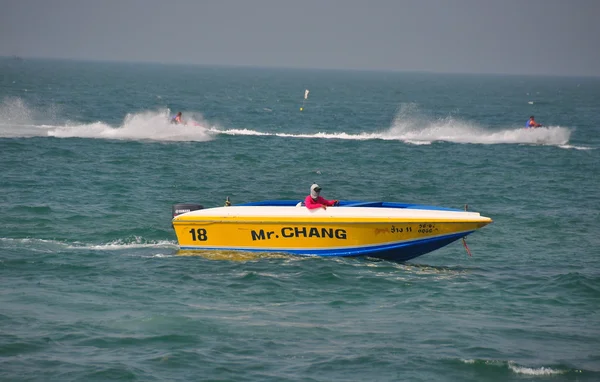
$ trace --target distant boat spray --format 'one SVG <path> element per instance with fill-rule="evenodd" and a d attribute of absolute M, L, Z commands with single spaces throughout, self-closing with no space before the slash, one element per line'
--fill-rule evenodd
<path fill-rule="evenodd" d="M 302 105 L 300 108 L 300 111 L 303 111 L 304 107 L 304 105 L 308 97 L 309 91 L 310 90 L 306 89 L 304 95 L 304 97 Z"/>

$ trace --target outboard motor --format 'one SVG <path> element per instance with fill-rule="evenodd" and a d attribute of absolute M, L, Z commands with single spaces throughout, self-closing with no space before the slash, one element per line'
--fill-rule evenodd
<path fill-rule="evenodd" d="M 202 205 L 196 204 L 176 204 L 172 206 L 172 216 L 174 217 L 181 214 L 186 213 L 191 211 L 200 210 L 204 208 Z"/>

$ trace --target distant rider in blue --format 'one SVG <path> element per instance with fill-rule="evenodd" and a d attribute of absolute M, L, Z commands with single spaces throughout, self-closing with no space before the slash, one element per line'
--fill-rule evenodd
<path fill-rule="evenodd" d="M 179 112 L 171 119 L 171 123 L 176 124 L 182 124 L 182 114 L 183 113 Z"/>
<path fill-rule="evenodd" d="M 527 120 L 525 128 L 533 128 L 542 127 L 542 124 L 537 123 L 535 120 L 533 114 L 528 121 Z"/>

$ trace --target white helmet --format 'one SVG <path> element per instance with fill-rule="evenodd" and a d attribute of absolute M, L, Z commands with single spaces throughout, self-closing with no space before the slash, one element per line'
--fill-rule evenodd
<path fill-rule="evenodd" d="M 321 190 L 321 187 L 317 184 L 316 183 L 312 185 L 310 189 L 310 194 L 311 198 L 316 199 L 318 198 Z"/>

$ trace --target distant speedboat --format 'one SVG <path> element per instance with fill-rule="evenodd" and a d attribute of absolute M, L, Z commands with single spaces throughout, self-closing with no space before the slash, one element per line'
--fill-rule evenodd
<path fill-rule="evenodd" d="M 181 250 L 196 251 L 215 250 L 288 253 L 298 255 L 337 256 L 365 256 L 398 261 L 405 261 L 435 250 L 466 236 L 492 222 L 490 218 L 482 216 L 478 213 L 439 207 L 400 203 L 380 202 L 340 201 L 339 206 L 310 210 L 296 201 L 282 200 L 270 200 L 238 205 L 203 209 L 202 205 L 188 204 L 173 205 L 173 225 Z"/>

